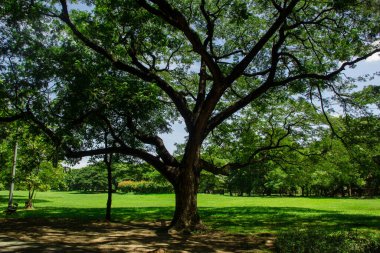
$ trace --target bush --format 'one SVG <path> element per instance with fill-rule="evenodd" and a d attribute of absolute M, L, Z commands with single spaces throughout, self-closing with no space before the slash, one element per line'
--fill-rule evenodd
<path fill-rule="evenodd" d="M 171 185 L 167 183 L 158 183 L 150 181 L 137 181 L 125 180 L 127 181 L 123 181 L 118 184 L 118 189 L 123 192 L 127 193 L 130 192 L 138 194 L 159 193 L 169 193 L 173 192 L 173 189 Z"/>
<path fill-rule="evenodd" d="M 355 253 L 371 253 L 380 252 L 380 238 L 373 236 L 375 235 L 361 233 L 352 231 L 348 232 L 335 232 L 330 234 L 325 231 L 317 230 L 296 230 L 291 232 L 286 232 L 279 234 L 275 244 L 276 252 L 281 253 Z"/>

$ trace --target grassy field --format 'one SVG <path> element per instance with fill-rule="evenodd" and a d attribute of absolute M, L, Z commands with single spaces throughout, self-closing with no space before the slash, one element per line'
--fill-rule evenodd
<path fill-rule="evenodd" d="M 236 197 L 200 194 L 199 199 L 200 214 L 205 224 L 214 229 L 235 233 L 276 233 L 291 229 L 316 228 L 328 231 L 345 231 L 349 230 L 368 231 L 380 234 L 380 199 L 317 198 L 305 198 L 297 197 L 293 198 L 279 197 Z M 39 192 L 35 198 L 35 210 L 24 210 L 20 208 L 13 218 L 27 218 L 40 217 L 49 218 L 66 218 L 84 220 L 102 220 L 105 212 L 106 194 L 99 193 L 95 194 L 74 192 Z M 161 219 L 170 220 L 174 207 L 174 196 L 170 194 L 144 195 L 114 194 L 112 214 L 115 221 L 155 221 Z M 4 211 L 7 205 L 8 192 L 0 190 L 0 209 Z M 21 207 L 26 199 L 27 192 L 16 192 L 15 200 Z M 6 217 L 2 212 L 0 218 Z"/>

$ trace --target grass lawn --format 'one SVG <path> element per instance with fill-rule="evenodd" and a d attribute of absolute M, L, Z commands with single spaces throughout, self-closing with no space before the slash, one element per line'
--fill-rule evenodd
<path fill-rule="evenodd" d="M 311 229 L 316 228 L 328 231 L 364 230 L 380 234 L 380 199 L 317 198 L 306 198 L 296 197 L 292 198 L 282 197 L 235 197 L 216 195 L 199 194 L 199 207 L 201 216 L 206 225 L 214 229 L 235 233 L 276 233 L 295 228 L 299 229 L 306 228 Z M 102 220 L 105 212 L 106 194 L 100 193 L 58 192 L 38 192 L 34 203 L 35 210 L 24 210 L 22 207 L 28 192 L 15 192 L 15 202 L 19 203 L 20 208 L 16 214 L 11 216 L 15 218 L 66 218 L 82 220 Z M 170 220 L 174 210 L 174 195 L 170 194 L 132 195 L 115 193 L 113 197 L 112 213 L 114 221 L 155 221 L 161 219 Z M 0 190 L 0 210 L 5 210 L 7 204 L 8 192 Z M 6 217 L 2 212 L 0 218 Z"/>

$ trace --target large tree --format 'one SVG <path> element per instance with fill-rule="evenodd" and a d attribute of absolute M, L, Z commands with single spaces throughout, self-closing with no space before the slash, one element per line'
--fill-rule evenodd
<path fill-rule="evenodd" d="M 345 91 L 346 85 L 339 81 L 341 72 L 380 50 L 371 43 L 378 31 L 378 16 L 367 10 L 372 1 L 308 0 L 232 0 L 207 1 L 203 0 L 118 0 L 48 1 L 6 0 L 1 3 L 1 42 L 1 92 L 6 110 L 0 114 L 2 122 L 22 118 L 40 127 L 69 158 L 105 154 L 118 153 L 146 161 L 157 169 L 175 187 L 176 205 L 171 227 L 177 230 L 196 228 L 202 224 L 197 209 L 197 194 L 202 168 L 214 173 L 227 174 L 229 170 L 242 166 L 235 163 L 217 166 L 202 156 L 202 149 L 208 136 L 223 124 L 239 117 L 242 109 L 251 104 L 259 105 L 252 110 L 278 103 L 270 94 L 277 93 L 279 98 L 296 96 L 322 101 L 325 89 L 337 94 Z M 182 121 L 188 133 L 182 156 L 174 157 L 167 149 L 158 134 L 170 131 L 171 122 Z M 256 148 L 244 163 L 255 161 L 255 155 L 278 147 L 279 142 L 269 142 L 268 146 Z M 110 134 L 114 145 L 106 147 L 101 142 L 105 127 Z"/>

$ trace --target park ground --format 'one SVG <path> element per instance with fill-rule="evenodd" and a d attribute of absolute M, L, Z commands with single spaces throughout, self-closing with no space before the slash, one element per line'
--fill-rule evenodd
<path fill-rule="evenodd" d="M 324 198 L 244 197 L 199 194 L 200 215 L 209 230 L 187 235 L 178 235 L 168 234 L 164 228 L 170 220 L 174 206 L 174 196 L 170 194 L 144 195 L 114 194 L 112 214 L 114 222 L 108 223 L 104 222 L 106 194 L 98 193 L 60 192 L 45 192 L 37 193 L 34 210 L 23 210 L 22 203 L 26 200 L 27 192 L 16 192 L 15 201 L 19 203 L 20 208 L 17 213 L 10 216 L 0 214 L 0 252 L 260 252 L 273 251 L 277 235 L 297 230 L 319 230 L 328 233 L 343 231 L 356 231 L 380 235 L 380 199 Z M 3 190 L 0 194 L 0 209 L 5 210 L 7 203 L 8 193 Z"/>

